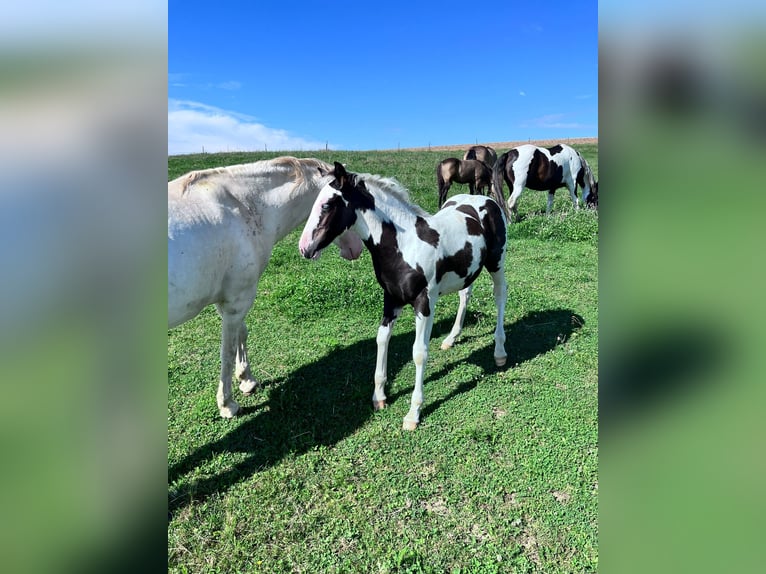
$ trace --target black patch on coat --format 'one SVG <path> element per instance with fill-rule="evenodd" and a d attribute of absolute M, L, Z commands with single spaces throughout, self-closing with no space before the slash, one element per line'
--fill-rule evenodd
<path fill-rule="evenodd" d="M 514 163 L 518 160 L 519 154 L 518 150 L 515 147 L 504 154 L 506 157 L 505 163 L 504 178 L 506 183 L 509 187 L 509 192 L 513 192 L 513 187 L 515 180 L 515 175 L 513 168 Z"/>
<path fill-rule="evenodd" d="M 468 276 L 468 271 L 473 260 L 472 245 L 467 241 L 463 248 L 451 255 L 440 259 L 435 263 L 436 275 L 436 282 L 440 283 L 444 275 L 448 272 L 454 272 L 460 277 L 464 278 Z"/>
<path fill-rule="evenodd" d="M 448 208 L 446 207 L 451 207 L 457 205 L 457 202 L 453 200 L 449 200 L 443 205 L 441 209 Z"/>
<path fill-rule="evenodd" d="M 534 190 L 543 191 L 553 191 L 558 188 L 563 186 L 563 167 L 555 162 L 550 160 L 538 149 L 536 149 L 530 163 L 527 176 L 526 187 Z"/>
<path fill-rule="evenodd" d="M 482 229 L 479 214 L 473 206 L 467 205 L 461 205 L 455 209 L 467 215 L 465 220 L 468 234 L 471 235 L 482 235 Z"/>
<path fill-rule="evenodd" d="M 575 178 L 577 185 L 579 185 L 581 189 L 585 187 L 585 183 L 584 179 L 585 175 L 585 170 L 583 165 L 582 167 L 582 163 L 577 173 Z"/>
<path fill-rule="evenodd" d="M 506 227 L 500 207 L 493 200 L 487 200 L 482 209 L 484 213 L 482 220 L 483 233 L 487 251 L 482 254 L 483 265 L 490 272 L 495 272 L 499 270 L 502 257 L 505 249 L 506 239 Z"/>
<path fill-rule="evenodd" d="M 411 304 L 416 311 L 427 317 L 430 313 L 426 291 L 427 281 L 423 270 L 418 264 L 414 269 L 405 261 L 398 247 L 396 228 L 393 223 L 383 221 L 382 226 L 382 233 L 380 243 L 375 243 L 371 237 L 365 240 L 365 244 L 370 252 L 376 277 L 389 301 L 391 309 Z"/>
<path fill-rule="evenodd" d="M 351 209 L 355 210 L 358 209 L 363 210 L 374 209 L 375 205 L 373 196 L 368 191 L 363 181 L 359 179 L 355 173 L 347 172 L 341 163 L 335 162 L 333 174 L 335 178 L 329 185 L 335 189 L 339 190 Z"/>
<path fill-rule="evenodd" d="M 555 155 L 562 152 L 563 151 L 563 147 L 559 144 L 556 145 L 547 149 L 549 151 L 551 155 Z"/>
<path fill-rule="evenodd" d="M 440 235 L 438 231 L 432 228 L 424 218 L 417 216 L 415 227 L 418 238 L 434 247 L 438 246 Z"/>

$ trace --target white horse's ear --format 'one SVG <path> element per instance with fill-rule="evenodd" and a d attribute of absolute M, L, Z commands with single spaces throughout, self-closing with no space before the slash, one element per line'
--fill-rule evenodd
<path fill-rule="evenodd" d="M 322 177 L 329 175 L 332 171 L 327 169 L 320 165 L 317 169 Z"/>

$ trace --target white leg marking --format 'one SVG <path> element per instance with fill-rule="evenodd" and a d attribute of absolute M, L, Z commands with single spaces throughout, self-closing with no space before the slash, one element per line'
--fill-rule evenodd
<path fill-rule="evenodd" d="M 410 408 L 403 421 L 403 430 L 415 430 L 420 420 L 420 412 L 424 399 L 423 386 L 424 376 L 428 355 L 428 345 L 433 324 L 433 320 L 436 301 L 432 299 L 428 317 L 424 317 L 416 312 L 416 326 L 415 341 L 413 345 L 413 359 L 416 370 L 415 385 L 411 399 L 411 403 Z"/>
<path fill-rule="evenodd" d="M 454 324 L 450 333 L 444 340 L 441 345 L 441 349 L 444 350 L 451 348 L 454 344 L 456 339 L 462 331 L 468 302 L 470 300 L 472 289 L 472 285 L 470 285 L 466 288 L 459 291 L 459 307 Z"/>
<path fill-rule="evenodd" d="M 507 358 L 505 347 L 504 315 L 507 296 L 507 285 L 504 270 L 504 264 L 501 260 L 500 270 L 491 274 L 493 282 L 493 292 L 498 315 L 494 337 L 495 343 L 494 357 L 497 366 L 501 366 L 505 365 Z"/>

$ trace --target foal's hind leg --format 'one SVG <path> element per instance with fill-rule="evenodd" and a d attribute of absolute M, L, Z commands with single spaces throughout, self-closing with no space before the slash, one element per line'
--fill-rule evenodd
<path fill-rule="evenodd" d="M 497 310 L 497 321 L 494 336 L 495 343 L 494 358 L 497 366 L 504 366 L 507 359 L 507 355 L 505 347 L 504 315 L 507 296 L 507 285 L 504 270 L 504 265 L 502 260 L 498 271 L 491 273 L 493 284 L 493 293 Z"/>
<path fill-rule="evenodd" d="M 472 284 L 467 287 L 459 291 L 459 307 L 454 324 L 451 331 L 441 344 L 441 349 L 444 350 L 451 348 L 454 344 L 456 339 L 461 333 L 466 313 L 467 305 L 470 299 L 472 290 Z"/>
<path fill-rule="evenodd" d="M 247 344 L 248 330 L 243 320 L 240 327 L 237 344 L 235 376 L 240 381 L 239 388 L 244 395 L 250 395 L 259 385 L 258 381 L 253 378 L 251 372 L 247 354 Z"/>
<path fill-rule="evenodd" d="M 435 304 L 437 298 L 431 298 L 429 303 L 430 307 L 430 311 L 429 315 L 424 317 L 421 313 L 416 312 L 416 324 L 415 341 L 413 345 L 413 359 L 416 371 L 415 385 L 411 399 L 411 403 L 410 408 L 403 421 L 403 430 L 415 430 L 420 421 L 420 413 L 424 398 L 423 388 L 424 384 L 424 376 L 428 355 L 428 346 L 433 325 Z"/>

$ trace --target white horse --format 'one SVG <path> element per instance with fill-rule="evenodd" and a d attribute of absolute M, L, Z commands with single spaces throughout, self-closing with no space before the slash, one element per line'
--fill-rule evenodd
<path fill-rule="evenodd" d="M 415 430 L 420 420 L 425 368 L 436 303 L 441 295 L 459 291 L 460 303 L 453 329 L 441 345 L 443 350 L 452 347 L 461 332 L 472 284 L 484 267 L 491 275 L 497 312 L 494 355 L 497 366 L 506 364 L 504 317 L 507 290 L 504 268 L 506 249 L 506 223 L 501 208 L 489 197 L 462 194 L 452 197 L 435 216 L 410 203 L 408 191 L 394 180 L 368 174 L 349 173 L 336 161 L 331 180 L 318 196 L 299 241 L 299 248 L 304 257 L 314 257 L 336 237 L 350 228 L 357 232 L 370 252 L 377 280 L 383 289 L 383 316 L 376 339 L 378 349 L 374 381 L 373 405 L 376 410 L 386 407 L 387 357 L 393 326 L 405 305 L 411 305 L 415 312 L 415 340 L 412 354 L 416 370 L 415 383 L 410 409 L 402 422 L 404 430 Z"/>
<path fill-rule="evenodd" d="M 576 191 L 578 184 L 582 190 L 582 199 L 586 205 L 596 207 L 598 202 L 598 185 L 590 167 L 580 153 L 566 144 L 559 144 L 550 148 L 539 147 L 531 144 L 525 144 L 511 149 L 499 157 L 493 168 L 493 178 L 492 189 L 496 199 L 504 209 L 509 218 L 517 212 L 517 201 L 525 187 L 540 191 L 548 191 L 548 197 L 546 213 L 550 213 L 554 200 L 555 190 L 564 187 L 568 188 L 575 210 L 580 206 Z M 509 198 L 506 206 L 503 194 L 503 180 L 509 186 Z"/>
<path fill-rule="evenodd" d="M 332 167 L 319 160 L 282 157 L 271 160 L 191 172 L 168 183 L 168 329 L 177 326 L 195 317 L 206 306 L 214 303 L 222 319 L 221 368 L 216 400 L 222 417 L 232 418 L 240 408 L 231 395 L 232 374 L 240 381 L 239 389 L 247 396 L 259 385 L 251 373 L 246 352 L 247 332 L 244 319 L 255 299 L 258 281 L 268 262 L 274 245 L 306 219 L 319 191 L 328 179 L 320 174 L 319 167 L 328 172 Z M 346 233 L 338 239 L 341 255 L 349 260 L 359 257 L 363 247 L 359 237 L 352 233 Z"/>

